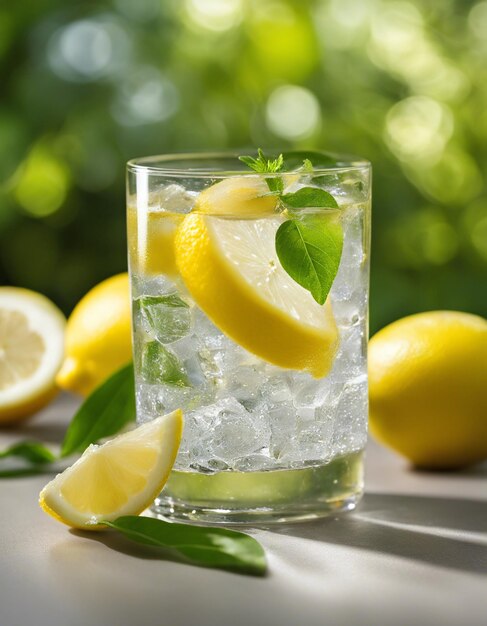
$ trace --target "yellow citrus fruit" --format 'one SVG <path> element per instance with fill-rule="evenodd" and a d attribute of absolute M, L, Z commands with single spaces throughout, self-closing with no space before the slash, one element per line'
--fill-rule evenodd
<path fill-rule="evenodd" d="M 131 259 L 135 266 L 133 270 L 138 273 L 155 275 L 162 274 L 169 276 L 177 276 L 174 248 L 174 237 L 178 226 L 185 215 L 167 211 L 149 210 L 140 219 L 144 224 L 144 228 L 139 231 L 136 208 L 132 206 L 128 210 L 127 216 L 128 238 Z"/>
<path fill-rule="evenodd" d="M 275 234 L 283 218 L 272 215 L 257 219 L 231 219 L 193 213 L 186 216 L 177 231 L 175 245 L 177 266 L 188 290 L 198 305 L 220 329 L 237 343 L 266 361 L 281 367 L 308 371 L 315 377 L 324 376 L 331 368 L 338 341 L 338 334 L 330 303 L 322 306 L 315 302 L 311 295 L 291 278 L 281 266 L 275 250 Z"/>
<path fill-rule="evenodd" d="M 68 320 L 66 332 L 66 357 L 56 380 L 61 388 L 85 395 L 89 393 L 109 376 L 132 358 L 131 345 L 131 312 L 128 275 L 124 273 L 112 277 L 102 282 L 89 291 L 76 306 Z"/>
<path fill-rule="evenodd" d="M 25 289 L 10 287 L 0 287 L 0 423 L 8 423 L 24 419 L 39 410 L 51 400 L 57 392 L 55 377 L 62 363 L 64 352 L 64 343 L 65 317 L 50 300 L 38 293 Z"/>
<path fill-rule="evenodd" d="M 100 521 L 112 521 L 123 515 L 137 515 L 147 508 L 159 494 L 168 478 L 175 460 L 182 436 L 183 422 L 182 412 L 178 410 L 158 418 L 99 446 L 93 445 L 88 448 L 77 462 L 47 484 L 38 496 L 41 508 L 56 519 L 72 527 L 94 530 L 102 528 Z"/>
<path fill-rule="evenodd" d="M 487 320 L 471 314 L 449 311 L 433 311 L 410 316 L 397 321 L 384 328 L 371 339 L 369 349 L 370 406 L 370 428 L 376 438 L 406 457 L 419 467 L 444 469 L 461 467 L 487 458 Z"/>
<path fill-rule="evenodd" d="M 209 187 L 200 193 L 197 199 L 193 210 L 205 214 L 248 217 L 260 216 L 265 214 L 274 213 L 277 205 L 277 197 L 271 193 L 264 179 L 253 176 L 242 176 L 225 179 Z"/>

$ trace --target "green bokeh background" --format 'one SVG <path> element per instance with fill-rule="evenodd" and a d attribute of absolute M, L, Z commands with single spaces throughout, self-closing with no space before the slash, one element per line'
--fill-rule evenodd
<path fill-rule="evenodd" d="M 278 0 L 118 0 L 68 3 L 62 0 L 18 0 L 0 9 L 0 282 L 43 291 L 68 313 L 76 302 L 94 283 L 126 268 L 124 196 L 124 162 L 131 157 L 156 153 L 256 147 L 311 148 L 360 154 L 373 162 L 374 174 L 371 331 L 405 314 L 436 308 L 452 308 L 487 315 L 487 3 L 464 0 Z"/>

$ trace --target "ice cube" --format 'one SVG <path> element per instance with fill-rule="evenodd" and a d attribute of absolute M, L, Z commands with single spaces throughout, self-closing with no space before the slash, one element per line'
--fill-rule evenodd
<path fill-rule="evenodd" d="M 350 381 L 345 385 L 336 411 L 333 440 L 333 447 L 336 454 L 343 454 L 355 450 L 361 449 L 365 446 L 366 440 L 366 430 L 368 398 L 367 376 L 365 373 L 355 379 Z"/>
<path fill-rule="evenodd" d="M 176 213 L 187 213 L 191 211 L 198 193 L 187 190 L 182 186 L 177 184 L 169 184 L 158 189 L 151 197 L 151 210 L 158 210 Z"/>
<path fill-rule="evenodd" d="M 286 403 L 268 405 L 266 409 L 271 431 L 270 444 L 269 448 L 271 456 L 278 460 L 282 458 L 289 447 L 295 439 L 295 435 L 297 426 L 297 414 L 292 404 Z"/>
<path fill-rule="evenodd" d="M 265 443 L 262 439 L 262 433 L 259 427 L 259 421 L 234 398 L 228 397 L 222 399 L 211 405 L 202 407 L 187 413 L 181 449 L 188 452 L 192 462 L 211 468 L 210 461 L 216 459 L 225 463 L 232 469 L 236 459 L 260 452 Z"/>
<path fill-rule="evenodd" d="M 234 464 L 234 469 L 238 471 L 246 472 L 255 471 L 261 472 L 272 468 L 273 464 L 267 455 L 263 454 L 253 454 L 248 456 L 237 459 Z"/>

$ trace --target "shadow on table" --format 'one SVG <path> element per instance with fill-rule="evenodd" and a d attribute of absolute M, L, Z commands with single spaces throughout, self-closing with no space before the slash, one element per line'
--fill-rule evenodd
<path fill-rule="evenodd" d="M 166 561 L 180 564 L 185 566 L 198 567 L 205 569 L 206 565 L 191 562 L 161 547 L 146 545 L 130 541 L 121 534 L 116 532 L 96 532 L 84 531 L 76 529 L 70 529 L 69 532 L 74 536 L 85 539 L 95 541 L 103 545 L 112 550 L 137 559 L 149 560 Z M 215 569 L 212 571 L 223 570 L 228 574 L 232 574 L 238 576 L 245 575 L 255 576 L 249 573 L 230 567 L 213 568 Z M 258 576 L 266 577 L 265 573 Z"/>
<path fill-rule="evenodd" d="M 385 494 L 366 494 L 361 504 L 354 513 L 314 522 L 304 525 L 288 525 L 278 529 L 272 528 L 277 533 L 382 553 L 415 560 L 433 565 L 475 573 L 487 573 L 487 503 L 473 500 Z M 476 533 L 468 539 L 454 536 L 456 532 Z"/>

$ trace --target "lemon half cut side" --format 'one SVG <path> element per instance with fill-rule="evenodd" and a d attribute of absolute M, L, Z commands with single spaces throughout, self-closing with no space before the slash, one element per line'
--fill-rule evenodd
<path fill-rule="evenodd" d="M 260 219 L 231 219 L 194 213 L 186 216 L 177 231 L 175 245 L 178 269 L 191 295 L 202 310 L 221 330 L 238 344 L 269 363 L 285 368 L 307 371 L 317 378 L 325 376 L 331 368 L 338 344 L 338 332 L 330 302 L 320 306 L 307 290 L 294 281 L 281 266 L 275 248 L 275 234 L 284 217 L 275 215 L 265 216 Z"/>
<path fill-rule="evenodd" d="M 38 293 L 25 289 L 13 287 L 0 287 L 0 423 L 7 423 L 24 419 L 47 404 L 57 392 L 55 377 L 61 365 L 64 354 L 64 343 L 65 319 L 62 313 L 50 300 Z"/>
<path fill-rule="evenodd" d="M 177 455 L 183 428 L 183 413 L 179 409 L 171 413 L 160 417 L 101 445 L 93 445 L 87 448 L 79 460 L 47 484 L 38 496 L 41 508 L 56 519 L 70 526 L 87 530 L 98 530 L 102 528 L 101 521 L 112 521 L 123 515 L 138 515 L 149 506 L 160 493 L 168 478 Z"/>

